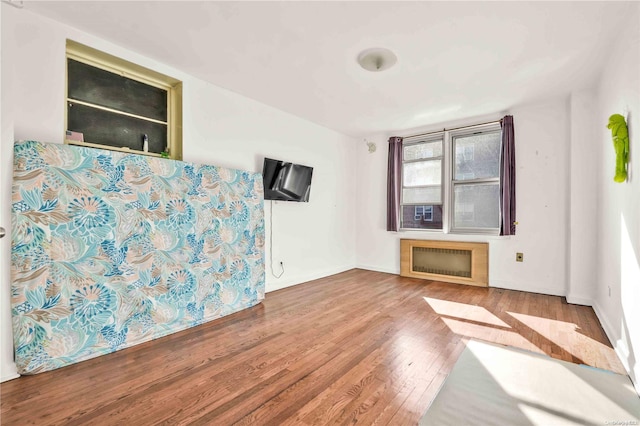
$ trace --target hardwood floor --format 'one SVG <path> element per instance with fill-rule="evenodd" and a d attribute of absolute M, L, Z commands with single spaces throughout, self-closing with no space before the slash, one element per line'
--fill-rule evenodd
<path fill-rule="evenodd" d="M 567 304 L 563 298 L 513 291 L 425 281 L 363 270 L 353 270 L 268 294 L 265 301 L 258 306 L 165 338 L 50 372 L 18 378 L 1 385 L 1 421 L 3 425 L 48 424 L 82 425 L 128 424 L 287 425 L 342 424 L 415 425 L 471 337 L 544 353 L 553 357 L 625 374 L 591 308 Z"/>

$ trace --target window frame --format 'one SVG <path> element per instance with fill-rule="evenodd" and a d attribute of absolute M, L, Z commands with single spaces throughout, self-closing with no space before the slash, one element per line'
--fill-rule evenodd
<path fill-rule="evenodd" d="M 455 187 L 463 185 L 499 184 L 500 176 L 494 178 L 466 179 L 455 180 L 455 147 L 454 138 L 492 132 L 501 131 L 500 121 L 483 124 L 466 126 L 462 128 L 433 133 L 421 136 L 411 136 L 404 139 L 403 144 L 403 167 L 404 163 L 404 146 L 438 140 L 442 140 L 442 170 L 441 186 L 443 191 L 441 204 L 432 204 L 442 206 L 442 229 L 416 228 L 405 228 L 402 218 L 403 206 L 428 205 L 424 203 L 403 203 L 403 192 L 400 198 L 401 220 L 399 231 L 437 232 L 447 234 L 460 234 L 499 235 L 500 228 L 491 228 L 455 227 Z M 500 210 L 498 207 L 498 225 L 502 219 Z M 401 193 L 404 188 L 404 177 L 402 172 Z"/>
<path fill-rule="evenodd" d="M 423 137 L 419 136 L 403 138 L 401 181 L 400 206 L 400 230 L 414 230 L 438 232 L 442 232 L 442 229 L 408 228 L 403 228 L 404 222 L 403 216 L 404 214 L 404 207 L 429 206 L 436 205 L 442 205 L 444 208 L 445 196 L 445 184 L 446 142 L 444 136 L 445 132 L 437 132 Z M 404 165 L 412 163 L 425 162 L 428 161 L 440 161 L 441 176 L 440 185 L 427 185 L 405 187 L 404 182 Z M 404 203 L 404 188 L 431 188 L 440 186 L 440 203 L 425 203 L 424 201 L 415 203 Z M 430 143 L 433 142 L 441 142 L 442 152 L 440 156 L 405 161 L 404 157 L 405 147 L 414 145 Z M 445 225 L 444 222 L 445 216 L 443 213 L 443 230 Z M 433 220 L 433 207 L 431 207 L 432 215 L 431 223 Z"/>
<path fill-rule="evenodd" d="M 433 205 L 427 205 L 423 206 L 423 219 L 424 221 L 433 222 Z"/>
<path fill-rule="evenodd" d="M 68 81 L 69 76 L 66 70 L 68 58 L 112 73 L 118 74 L 130 79 L 167 91 L 167 145 L 169 149 L 169 158 L 182 161 L 182 81 L 90 47 L 74 41 L 66 39 L 65 68 L 65 91 L 64 95 L 65 107 L 63 143 L 88 147 L 119 151 L 151 156 L 162 157 L 157 153 L 118 147 L 97 143 L 93 143 L 89 140 L 84 142 L 66 139 L 66 134 L 68 127 L 69 119 L 66 105 L 70 102 L 79 102 L 69 97 Z M 102 108 L 98 109 L 109 110 L 109 108 Z"/>
<path fill-rule="evenodd" d="M 415 206 L 414 207 L 414 220 L 422 220 L 422 218 L 424 214 L 424 205 L 417 205 Z M 422 213 L 418 213 L 419 210 Z"/>
<path fill-rule="evenodd" d="M 450 157 L 450 178 L 448 182 L 449 186 L 449 198 L 450 202 L 447 206 L 450 226 L 449 232 L 455 234 L 477 234 L 498 235 L 500 230 L 499 226 L 501 214 L 498 207 L 498 226 L 494 228 L 466 227 L 455 227 L 455 191 L 456 187 L 488 184 L 499 184 L 500 180 L 500 175 L 498 171 L 498 177 L 471 179 L 455 179 L 455 147 L 456 138 L 466 137 L 481 134 L 500 132 L 501 127 L 499 123 L 475 126 L 457 130 L 448 131 L 448 137 Z M 498 165 L 500 160 L 498 156 Z"/>
<path fill-rule="evenodd" d="M 434 221 L 433 220 L 433 205 L 414 205 L 414 220 L 422 220 L 430 222 Z"/>

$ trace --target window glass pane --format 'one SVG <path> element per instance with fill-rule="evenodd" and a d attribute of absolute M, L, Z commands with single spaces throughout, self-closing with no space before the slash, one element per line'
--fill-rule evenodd
<path fill-rule="evenodd" d="M 430 185 L 440 185 L 442 172 L 441 171 L 442 160 L 431 160 L 429 161 L 424 161 L 412 163 L 407 163 L 403 164 L 403 186 L 408 187 Z"/>
<path fill-rule="evenodd" d="M 461 184 L 455 185 L 454 192 L 454 228 L 499 228 L 499 183 L 491 183 L 489 184 Z"/>
<path fill-rule="evenodd" d="M 410 188 L 403 188 L 402 201 L 403 204 L 430 203 L 441 203 L 441 195 L 442 191 L 440 186 L 436 186 L 432 187 Z"/>
<path fill-rule="evenodd" d="M 67 73 L 68 97 L 70 98 L 153 119 L 166 122 L 168 117 L 167 106 L 167 90 L 146 84 L 72 59 L 67 59 Z"/>
<path fill-rule="evenodd" d="M 68 129 L 83 133 L 86 142 L 115 147 L 127 147 L 134 150 L 143 151 L 143 135 L 148 134 L 148 152 L 160 153 L 165 150 L 167 145 L 167 125 L 106 111 L 75 103 L 68 102 L 67 111 Z"/>
<path fill-rule="evenodd" d="M 404 146 L 403 151 L 403 158 L 405 161 L 410 160 L 414 160 L 438 157 L 442 157 L 442 140 L 433 141 L 408 145 Z"/>
<path fill-rule="evenodd" d="M 427 229 L 442 229 L 442 205 L 425 205 L 423 206 L 402 206 L 402 228 Z"/>
<path fill-rule="evenodd" d="M 455 156 L 455 164 L 454 179 L 458 180 L 495 178 L 499 177 L 499 165 L 501 138 L 501 131 L 485 133 L 454 138 Z"/>

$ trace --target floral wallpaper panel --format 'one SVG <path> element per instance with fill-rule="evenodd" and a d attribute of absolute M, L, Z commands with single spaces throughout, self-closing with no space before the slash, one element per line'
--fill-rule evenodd
<path fill-rule="evenodd" d="M 21 374 L 33 374 L 58 368 L 183 330 L 255 305 L 264 299 L 264 230 L 262 177 L 257 173 L 104 150 L 22 140 L 14 144 L 14 169 L 12 195 L 12 314 L 16 363 Z"/>

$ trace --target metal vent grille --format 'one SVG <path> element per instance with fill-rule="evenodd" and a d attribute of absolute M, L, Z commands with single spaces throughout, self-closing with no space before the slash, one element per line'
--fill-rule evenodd
<path fill-rule="evenodd" d="M 439 248 L 419 247 L 413 247 L 413 263 L 412 267 L 414 271 L 435 274 L 471 278 L 471 250 L 443 249 Z"/>

